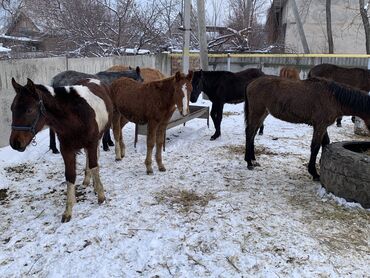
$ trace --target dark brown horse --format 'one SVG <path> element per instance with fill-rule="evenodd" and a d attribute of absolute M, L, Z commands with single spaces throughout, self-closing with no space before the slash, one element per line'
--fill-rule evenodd
<path fill-rule="evenodd" d="M 111 90 L 112 100 L 114 104 L 113 129 L 115 141 L 116 160 L 121 160 L 125 154 L 125 147 L 122 137 L 122 127 L 129 121 L 138 124 L 147 124 L 148 128 L 147 133 L 147 153 L 145 162 L 147 174 L 153 174 L 152 163 L 152 153 L 154 145 L 156 144 L 156 153 L 155 155 L 159 171 L 164 171 L 166 170 L 162 162 L 162 149 L 164 141 L 164 136 L 167 125 L 176 107 L 184 117 L 189 113 L 189 99 L 192 88 L 191 84 L 192 72 L 187 75 L 178 72 L 173 76 L 168 78 L 142 84 L 127 78 L 120 78 L 112 83 Z"/>
<path fill-rule="evenodd" d="M 319 176 L 315 168 L 316 158 L 320 147 L 329 144 L 329 137 L 327 133 L 327 127 L 334 123 L 336 118 L 343 115 L 354 115 L 362 118 L 365 122 L 368 128 L 370 128 L 370 97 L 367 93 L 329 80 L 317 78 L 312 78 L 301 81 L 297 81 L 275 77 L 261 77 L 251 83 L 248 87 L 246 92 L 248 100 L 245 105 L 246 139 L 246 148 L 245 159 L 248 163 L 248 169 L 253 169 L 255 159 L 254 148 L 254 137 L 259 126 L 269 113 L 276 118 L 293 123 L 305 123 L 313 126 L 313 135 L 311 145 L 311 154 L 308 166 L 308 172 L 312 175 L 314 180 L 319 180 Z"/>
<path fill-rule="evenodd" d="M 290 79 L 295 80 L 300 80 L 298 68 L 297 70 L 295 67 L 289 66 L 285 66 L 280 69 L 280 73 L 279 76 L 281 77 Z"/>
<path fill-rule="evenodd" d="M 312 68 L 308 74 L 308 78 L 313 77 L 320 77 L 333 80 L 337 82 L 345 84 L 361 90 L 369 92 L 370 90 L 370 71 L 366 69 L 358 68 L 346 68 L 331 64 L 321 64 Z M 337 126 L 341 128 L 341 123 L 342 117 L 337 118 Z M 352 117 L 352 121 L 354 122 L 354 117 Z"/>
<path fill-rule="evenodd" d="M 149 82 L 166 78 L 166 76 L 160 71 L 156 69 L 150 68 L 141 68 L 140 71 L 141 76 L 144 80 L 144 82 Z M 129 69 L 131 68 L 123 65 L 116 65 L 111 67 L 106 70 L 108 72 L 117 72 L 124 71 Z"/>
<path fill-rule="evenodd" d="M 99 176 L 98 159 L 98 145 L 103 134 L 109 127 L 111 123 L 113 107 L 105 85 L 100 85 L 100 80 L 91 79 L 78 81 L 79 85 L 53 88 L 45 85 L 35 85 L 29 78 L 26 86 L 19 85 L 13 78 L 12 82 L 16 95 L 11 106 L 12 114 L 12 131 L 10 137 L 10 144 L 13 149 L 23 152 L 38 132 L 47 124 L 56 131 L 60 144 L 60 148 L 65 166 L 65 176 L 67 184 L 67 199 L 66 208 L 62 218 L 62 222 L 67 222 L 71 219 L 73 206 L 76 201 L 75 194 L 76 166 L 76 154 L 80 149 L 84 148 L 87 156 L 86 163 L 85 177 L 83 184 L 88 185 L 92 176 L 95 191 L 98 196 L 99 204 L 105 201 L 104 189 Z"/>

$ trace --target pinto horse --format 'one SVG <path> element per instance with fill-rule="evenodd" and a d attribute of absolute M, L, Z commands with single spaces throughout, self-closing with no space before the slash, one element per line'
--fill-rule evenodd
<path fill-rule="evenodd" d="M 361 90 L 369 92 L 370 90 L 370 71 L 366 69 L 358 68 L 346 68 L 331 64 L 321 64 L 313 67 L 308 74 L 308 78 L 313 77 L 320 77 L 333 80 L 337 82 L 345 84 Z M 342 117 L 338 117 L 336 121 L 337 126 L 341 128 L 341 123 Z M 352 117 L 352 122 L 354 122 L 354 117 Z"/>
<path fill-rule="evenodd" d="M 315 167 L 316 159 L 320 146 L 326 146 L 330 141 L 327 131 L 327 127 L 334 123 L 337 117 L 344 115 L 354 115 L 362 118 L 365 122 L 368 128 L 370 128 L 370 96 L 366 93 L 333 81 L 319 78 L 311 78 L 302 81 L 298 81 L 268 76 L 270 77 L 262 77 L 252 82 L 248 87 L 246 93 L 248 101 L 245 103 L 246 147 L 245 159 L 248 164 L 248 169 L 252 169 L 255 165 L 254 142 L 255 135 L 259 126 L 267 116 L 269 114 L 281 120 L 293 123 L 305 123 L 313 126 L 313 135 L 311 145 L 311 154 L 308 166 L 308 171 L 312 176 L 314 180 L 319 180 L 319 176 Z"/>
<path fill-rule="evenodd" d="M 121 77 L 126 77 L 143 82 L 143 79 L 141 75 L 141 71 L 139 67 L 134 70 L 125 70 L 118 72 L 107 72 L 103 71 L 95 74 L 87 74 L 82 72 L 74 71 L 70 70 L 62 72 L 53 77 L 51 82 L 53 88 L 57 87 L 68 86 L 76 84 L 79 80 L 91 78 L 100 80 L 104 84 L 109 86 L 112 82 L 112 81 Z M 103 150 L 108 152 L 109 148 L 108 145 L 112 146 L 114 145 L 111 139 L 109 129 L 108 129 L 104 135 L 103 140 Z M 50 131 L 50 146 L 49 146 L 53 153 L 59 153 L 59 152 L 56 146 L 55 133 L 51 128 Z"/>
<path fill-rule="evenodd" d="M 13 77 L 12 82 L 16 95 L 11 106 L 12 114 L 12 131 L 10 137 L 10 144 L 13 149 L 23 152 L 38 132 L 47 124 L 57 132 L 61 151 L 65 166 L 65 176 L 67 184 L 67 199 L 66 208 L 62 217 L 62 222 L 67 222 L 71 219 L 73 206 L 76 201 L 75 194 L 76 166 L 76 154 L 80 149 L 84 148 L 87 156 L 85 174 L 83 184 L 88 185 L 92 176 L 94 189 L 97 194 L 99 204 L 105 201 L 104 189 L 99 176 L 98 157 L 98 144 L 103 134 L 109 127 L 112 119 L 113 107 L 107 91 L 107 87 L 103 85 L 98 85 L 99 80 L 82 80 L 77 83 L 80 85 L 53 88 L 45 85 L 35 85 L 29 78 L 25 87 L 18 84 Z"/>
<path fill-rule="evenodd" d="M 212 103 L 211 116 L 216 130 L 209 140 L 216 140 L 221 134 L 221 124 L 223 113 L 223 108 L 225 103 L 230 103 L 235 104 L 243 102 L 245 97 L 245 91 L 249 83 L 255 79 L 265 75 L 262 71 L 255 68 L 251 68 L 240 72 L 234 73 L 227 71 L 202 71 L 202 70 L 194 72 L 192 83 L 193 88 L 190 100 L 192 103 L 196 102 L 199 96 L 202 91 L 206 94 Z M 263 135 L 263 125 L 261 125 L 260 134 Z"/>
<path fill-rule="evenodd" d="M 189 99 L 192 88 L 191 81 L 193 72 L 189 71 L 188 76 L 178 72 L 173 76 L 168 78 L 142 84 L 127 78 L 121 78 L 113 82 L 111 88 L 111 97 L 114 104 L 113 126 L 113 130 L 115 141 L 115 148 L 116 160 L 121 160 L 125 154 L 125 146 L 122 137 L 122 127 L 129 121 L 138 124 L 147 124 L 147 153 L 145 162 L 147 174 L 153 174 L 152 161 L 152 152 L 155 144 L 156 146 L 156 152 L 155 156 L 159 171 L 166 171 L 162 161 L 162 149 L 164 141 L 164 136 L 167 125 L 176 107 L 184 117 L 189 113 Z"/>

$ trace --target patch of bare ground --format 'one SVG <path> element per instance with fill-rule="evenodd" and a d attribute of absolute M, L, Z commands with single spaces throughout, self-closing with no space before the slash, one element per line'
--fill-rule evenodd
<path fill-rule="evenodd" d="M 26 176 L 29 176 L 35 174 L 35 170 L 33 166 L 29 164 L 24 163 L 16 166 L 12 166 L 6 167 L 4 169 L 6 173 L 11 175 L 13 176 L 12 180 L 15 181 L 23 180 Z"/>
<path fill-rule="evenodd" d="M 8 196 L 7 191 L 9 190 L 7 189 L 0 189 L 0 204 L 3 204 L 6 200 Z"/>
<path fill-rule="evenodd" d="M 368 235 L 370 232 L 369 222 L 370 224 L 370 212 L 363 209 L 352 209 L 346 208 L 337 204 L 333 201 L 317 202 L 317 196 L 303 193 L 301 196 L 295 196 L 288 200 L 295 208 L 304 211 L 302 221 L 309 229 L 310 236 L 317 240 L 331 252 L 339 254 L 350 254 L 351 251 L 357 253 L 369 254 L 369 246 Z"/>
<path fill-rule="evenodd" d="M 215 199 L 215 195 L 211 193 L 207 193 L 201 194 L 196 192 L 192 190 L 179 189 L 170 187 L 172 188 L 165 189 L 159 192 L 155 193 L 154 199 L 160 204 L 164 204 L 173 209 L 177 210 L 178 212 L 187 214 L 191 212 L 196 212 L 197 209 L 206 207 L 210 201 Z"/>
<path fill-rule="evenodd" d="M 245 151 L 245 146 L 243 145 L 231 145 L 227 146 L 222 146 L 221 148 L 225 150 L 229 153 L 235 155 L 244 155 Z M 265 147 L 260 146 L 255 148 L 255 155 L 267 155 L 272 156 L 279 155 L 279 154 L 273 151 L 266 147 Z"/>
<path fill-rule="evenodd" d="M 241 113 L 240 112 L 236 112 L 226 111 L 227 112 L 223 112 L 223 116 L 227 117 L 232 116 L 240 115 Z"/>

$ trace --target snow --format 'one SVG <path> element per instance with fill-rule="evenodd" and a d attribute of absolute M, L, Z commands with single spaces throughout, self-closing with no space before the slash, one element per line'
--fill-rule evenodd
<path fill-rule="evenodd" d="M 196 119 L 167 131 L 166 150 L 163 157 L 167 172 L 161 173 L 154 166 L 155 175 L 147 176 L 144 163 L 146 150 L 145 137 L 140 135 L 136 151 L 133 146 L 134 136 L 134 124 L 125 126 L 126 158 L 116 163 L 113 148 L 108 152 L 100 151 L 100 171 L 107 199 L 106 203 L 99 206 L 91 186 L 82 189 L 84 154 L 79 154 L 77 168 L 78 202 L 74 207 L 72 220 L 64 225 L 60 221 L 65 205 L 64 166 L 60 155 L 53 155 L 48 149 L 48 130 L 37 134 L 37 145 L 28 147 L 25 152 L 19 153 L 8 147 L 0 149 L 0 189 L 7 189 L 8 198 L 0 202 L 0 269 L 1 277 L 240 277 L 366 277 L 370 271 L 369 262 L 370 212 L 357 205 L 351 205 L 325 192 L 319 183 L 313 182 L 306 169 L 312 128 L 304 125 L 294 125 L 269 117 L 265 120 L 265 134 L 256 138 L 257 158 L 261 165 L 252 171 L 247 170 L 243 157 L 244 134 L 243 105 L 225 105 L 221 137 L 215 141 L 208 140 L 214 131 L 212 121 L 208 130 L 205 119 Z M 344 119 L 342 128 L 331 126 L 328 131 L 332 141 L 367 139 L 353 134 L 353 126 L 349 117 Z M 207 101 L 199 100 L 197 104 L 210 105 Z"/>
<path fill-rule="evenodd" d="M 2 47 L 4 46 L 0 45 L 0 52 L 9 52 L 12 50 L 10 48 Z"/>
<path fill-rule="evenodd" d="M 3 34 L 1 35 L 0 36 L 2 38 L 14 40 L 21 41 L 31 41 L 35 42 L 39 41 L 39 40 L 28 38 L 30 37 L 23 37 L 11 36 Z"/>

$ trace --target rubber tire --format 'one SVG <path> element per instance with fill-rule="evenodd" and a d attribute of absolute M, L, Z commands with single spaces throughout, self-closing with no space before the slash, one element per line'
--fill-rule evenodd
<path fill-rule="evenodd" d="M 332 193 L 337 196 L 344 198 L 348 201 L 354 201 L 360 203 L 365 208 L 370 208 L 370 156 L 360 152 L 352 151 L 349 149 L 357 149 L 361 148 L 366 149 L 370 149 L 370 142 L 366 141 L 352 141 L 348 142 L 339 142 L 330 144 L 324 148 L 321 156 L 320 169 L 320 181 L 327 191 Z"/>

